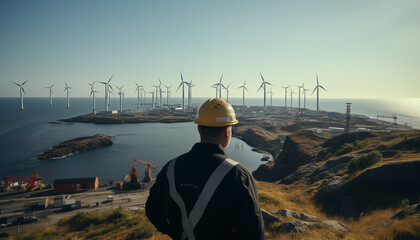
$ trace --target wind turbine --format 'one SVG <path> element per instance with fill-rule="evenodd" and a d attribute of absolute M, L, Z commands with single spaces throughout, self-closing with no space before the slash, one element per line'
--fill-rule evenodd
<path fill-rule="evenodd" d="M 291 108 L 293 108 L 293 93 L 296 93 L 292 91 L 294 90 L 291 89 L 291 94 L 290 92 L 291 98 Z"/>
<path fill-rule="evenodd" d="M 248 91 L 246 87 L 245 86 L 246 81 L 244 81 L 243 85 L 238 88 L 242 88 L 243 90 L 243 106 L 245 106 L 244 101 L 245 103 L 245 90 Z"/>
<path fill-rule="evenodd" d="M 150 92 L 148 92 L 152 94 L 152 99 L 151 108 L 154 109 L 154 99 L 155 101 L 154 97 L 154 93 L 156 92 L 152 91 Z"/>
<path fill-rule="evenodd" d="M 317 91 L 317 110 L 319 113 L 319 88 L 321 88 L 326 91 L 327 91 L 323 86 L 319 85 L 318 76 L 316 75 L 317 84 L 313 91 L 311 95 L 315 92 L 316 89 Z"/>
<path fill-rule="evenodd" d="M 272 108 L 272 98 L 273 94 L 272 89 L 271 87 L 270 90 L 267 94 L 270 94 L 270 105 Z"/>
<path fill-rule="evenodd" d="M 113 77 L 113 74 L 107 82 L 99 82 L 103 84 L 104 84 L 105 88 L 105 92 L 104 90 L 105 96 L 105 111 L 108 111 L 109 103 L 108 104 L 109 100 L 109 88 L 110 86 L 112 90 L 112 85 L 111 87 L 110 82 Z"/>
<path fill-rule="evenodd" d="M 156 103 L 158 103 L 158 94 L 159 90 L 158 89 L 160 88 L 160 84 L 158 85 L 153 85 L 151 86 L 155 87 L 156 96 L 155 94 L 156 99 Z"/>
<path fill-rule="evenodd" d="M 216 99 L 217 97 L 217 90 L 219 90 L 219 98 L 221 98 L 221 87 L 224 85 L 221 83 L 223 76 L 223 72 L 218 83 L 215 84 L 211 87 L 216 87 Z"/>
<path fill-rule="evenodd" d="M 170 103 L 170 95 L 171 91 L 170 90 L 171 86 L 169 86 L 169 87 L 164 84 L 163 84 L 165 87 L 167 91 L 166 90 L 167 96 L 167 104 L 169 107 Z"/>
<path fill-rule="evenodd" d="M 262 78 L 262 83 L 257 91 L 258 92 L 263 86 L 264 88 L 264 111 L 266 111 L 266 86 L 267 84 L 272 85 L 271 83 L 265 81 L 260 71 L 261 80 Z"/>
<path fill-rule="evenodd" d="M 224 85 L 222 85 L 225 90 L 226 90 L 227 96 L 226 100 L 229 101 L 229 90 L 230 82 L 226 88 Z"/>
<path fill-rule="evenodd" d="M 218 93 L 218 86 L 213 85 L 212 88 L 215 88 L 215 92 L 216 92 L 215 96 L 217 99 Z"/>
<path fill-rule="evenodd" d="M 118 92 L 120 100 L 120 113 L 122 113 L 122 104 L 123 106 L 122 100 L 123 102 L 122 96 L 123 94 L 122 89 L 124 86 L 124 85 L 120 87 L 116 86 L 119 91 Z"/>
<path fill-rule="evenodd" d="M 111 85 L 109 85 L 108 92 L 109 92 L 108 95 L 108 106 L 111 106 L 111 94 L 115 96 L 115 94 L 114 93 Z"/>
<path fill-rule="evenodd" d="M 300 108 L 301 104 L 300 106 L 301 92 L 301 88 L 304 89 L 304 81 L 303 84 L 301 86 L 297 86 L 299 89 L 299 110 L 301 107 Z"/>
<path fill-rule="evenodd" d="M 193 78 L 192 80 L 191 78 L 191 80 L 188 84 L 188 82 L 186 83 L 188 87 L 188 106 L 191 106 L 192 102 L 192 87 L 196 86 L 193 84 L 192 83 Z"/>
<path fill-rule="evenodd" d="M 56 83 L 53 84 L 49 87 L 45 87 L 49 89 L 49 106 L 52 106 L 52 88 L 55 84 Z"/>
<path fill-rule="evenodd" d="M 159 77 L 159 106 L 162 106 L 162 94 L 163 92 L 161 88 L 162 83 Z"/>
<path fill-rule="evenodd" d="M 287 105 L 287 90 L 290 86 L 290 85 L 286 87 L 281 87 L 285 89 L 285 104 L 284 105 L 286 109 Z"/>
<path fill-rule="evenodd" d="M 184 84 L 186 84 L 188 83 L 184 81 L 183 78 L 182 72 L 180 72 L 181 78 L 181 82 L 178 88 L 177 87 L 177 92 L 181 86 L 182 84 L 182 108 L 185 113 L 184 95 Z"/>
<path fill-rule="evenodd" d="M 136 90 L 138 94 L 138 107 L 139 109 L 141 104 L 140 99 L 140 93 L 142 96 L 142 92 L 143 93 L 141 89 L 144 87 L 142 85 L 138 85 L 136 81 L 135 84 L 136 82 L 136 88 L 135 92 Z"/>
<path fill-rule="evenodd" d="M 309 89 L 305 89 L 304 87 L 303 91 L 304 97 L 304 109 L 306 109 L 306 92 L 311 90 Z"/>
<path fill-rule="evenodd" d="M 94 97 L 92 98 L 93 102 L 93 114 L 96 114 L 96 106 L 95 97 L 95 93 L 100 93 L 96 91 L 94 91 L 94 84 L 97 81 L 92 82 L 94 83 L 89 84 L 91 87 L 91 89 L 90 96 Z"/>
<path fill-rule="evenodd" d="M 65 81 L 65 85 L 67 86 L 64 87 L 64 91 L 62 92 L 67 91 L 67 108 L 70 108 L 69 93 L 69 89 L 74 89 L 70 87 L 70 85 L 69 87 Z"/>
<path fill-rule="evenodd" d="M 29 82 L 29 79 L 27 80 L 21 84 L 15 83 L 17 82 L 11 82 L 13 83 L 20 87 L 20 103 L 21 107 L 20 110 L 22 111 L 24 110 L 23 103 L 23 94 L 25 94 L 25 92 L 23 86 L 28 80 Z"/>

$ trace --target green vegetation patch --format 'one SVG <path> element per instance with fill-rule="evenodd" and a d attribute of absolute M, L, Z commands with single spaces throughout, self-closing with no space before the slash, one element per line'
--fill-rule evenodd
<path fill-rule="evenodd" d="M 336 156 L 340 156 L 348 153 L 366 148 L 369 146 L 369 139 L 365 139 L 363 140 L 357 140 L 352 143 L 345 143 L 341 148 L 336 151 L 334 155 Z"/>
<path fill-rule="evenodd" d="M 111 211 L 99 212 L 85 212 L 79 213 L 68 219 L 60 221 L 58 225 L 62 227 L 67 227 L 71 231 L 83 231 L 87 233 L 87 238 L 91 238 L 104 235 L 115 230 L 122 229 L 134 228 L 132 232 L 128 235 L 127 239 L 142 239 L 151 237 L 157 230 L 146 218 L 144 214 L 138 213 L 132 213 L 120 207 Z"/>
<path fill-rule="evenodd" d="M 259 194 L 259 201 L 267 204 L 271 204 L 278 205 L 280 202 L 276 199 L 275 198 L 263 193 L 259 193 L 258 196 Z"/>
<path fill-rule="evenodd" d="M 366 154 L 362 154 L 358 157 L 353 159 L 348 163 L 346 167 L 347 173 L 353 173 L 359 170 L 362 170 L 378 162 L 382 159 L 382 154 L 378 151 L 373 151 Z"/>

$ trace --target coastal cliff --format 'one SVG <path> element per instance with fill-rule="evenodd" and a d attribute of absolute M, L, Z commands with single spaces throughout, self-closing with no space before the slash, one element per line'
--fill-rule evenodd
<path fill-rule="evenodd" d="M 109 136 L 101 134 L 97 134 L 92 136 L 76 138 L 71 140 L 60 143 L 54 146 L 50 149 L 38 155 L 37 159 L 44 161 L 53 159 L 62 158 L 69 155 L 85 151 L 91 150 L 102 147 L 112 145 L 113 143 Z"/>

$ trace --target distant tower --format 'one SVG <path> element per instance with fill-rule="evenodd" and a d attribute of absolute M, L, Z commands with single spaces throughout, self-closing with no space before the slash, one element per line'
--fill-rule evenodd
<path fill-rule="evenodd" d="M 347 104 L 346 115 L 346 122 L 345 133 L 349 133 L 350 132 L 350 128 L 351 114 L 351 108 L 350 110 L 351 103 L 345 103 Z"/>

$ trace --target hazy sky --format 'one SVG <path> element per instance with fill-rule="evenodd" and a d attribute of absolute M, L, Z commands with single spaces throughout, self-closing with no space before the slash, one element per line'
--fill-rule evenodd
<path fill-rule="evenodd" d="M 22 82 L 29 78 L 25 88 L 27 97 L 48 97 L 48 91 L 45 87 L 56 83 L 53 89 L 55 97 L 64 97 L 63 87 L 65 81 L 75 89 L 70 92 L 70 96 L 87 97 L 90 92 L 88 82 L 105 81 L 114 73 L 113 86 L 125 85 L 126 96 L 135 96 L 135 81 L 145 86 L 148 91 L 152 90 L 152 84 L 158 84 L 158 77 L 164 83 L 172 86 L 172 96 L 181 97 L 181 91 L 175 92 L 180 82 L 179 71 L 183 72 L 185 80 L 192 80 L 196 85 L 193 96 L 214 96 L 214 89 L 210 86 L 217 82 L 222 74 L 225 85 L 231 83 L 230 97 L 242 97 L 242 91 L 238 88 L 246 79 L 247 97 L 262 97 L 262 91 L 256 93 L 261 81 L 259 72 L 273 85 L 274 97 L 283 97 L 284 92 L 281 86 L 293 85 L 295 89 L 304 82 L 307 88 L 314 89 L 317 73 L 321 83 L 328 91 L 320 95 L 325 98 L 361 98 L 365 97 L 386 98 L 401 97 L 420 98 L 420 0 L 401 0 L 305 1 L 155 1 L 57 1 L 1 0 L 0 5 L 0 97 L 18 97 L 19 89 L 10 81 Z M 103 85 L 96 84 L 96 89 L 103 94 Z"/>

